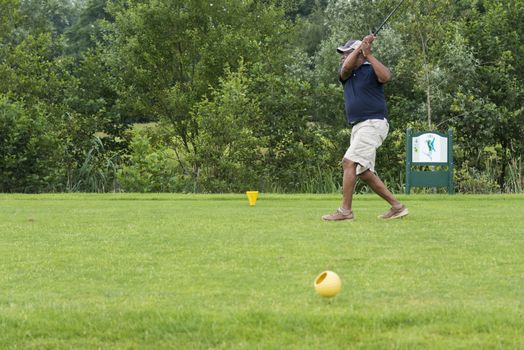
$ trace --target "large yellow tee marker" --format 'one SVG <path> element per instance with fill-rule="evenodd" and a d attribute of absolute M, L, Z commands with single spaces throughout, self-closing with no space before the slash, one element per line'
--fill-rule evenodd
<path fill-rule="evenodd" d="M 315 289 L 317 293 L 323 297 L 333 297 L 340 292 L 341 288 L 341 281 L 339 277 L 335 272 L 331 271 L 324 271 L 317 276 L 314 283 Z"/>
<path fill-rule="evenodd" d="M 249 205 L 251 206 L 255 206 L 257 200 L 258 194 L 260 192 L 256 191 L 247 191 L 246 194 L 248 198 Z"/>

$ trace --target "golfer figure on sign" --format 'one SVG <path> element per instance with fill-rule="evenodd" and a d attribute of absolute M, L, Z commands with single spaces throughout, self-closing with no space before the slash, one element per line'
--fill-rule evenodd
<path fill-rule="evenodd" d="M 391 78 L 391 71 L 373 55 L 371 49 L 375 36 L 371 34 L 367 36 L 362 40 L 350 40 L 343 46 L 336 48 L 341 57 L 342 66 L 340 70 L 339 79 L 343 86 L 344 92 L 346 119 L 352 126 L 350 145 L 343 158 L 343 196 L 341 206 L 332 214 L 324 215 L 321 219 L 329 221 L 350 220 L 354 219 L 352 208 L 352 199 L 357 177 L 367 183 L 371 189 L 391 205 L 390 210 L 378 217 L 382 219 L 394 219 L 408 215 L 408 209 L 399 202 L 375 173 L 375 164 L 376 152 L 387 136 L 389 129 L 387 107 L 384 92 L 384 86 Z"/>

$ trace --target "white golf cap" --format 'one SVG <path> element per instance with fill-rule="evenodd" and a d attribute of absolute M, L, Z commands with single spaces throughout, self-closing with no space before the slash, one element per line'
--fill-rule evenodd
<path fill-rule="evenodd" d="M 342 54 L 343 53 L 356 49 L 362 42 L 359 40 L 350 39 L 345 45 L 344 45 L 337 48 L 337 52 Z"/>

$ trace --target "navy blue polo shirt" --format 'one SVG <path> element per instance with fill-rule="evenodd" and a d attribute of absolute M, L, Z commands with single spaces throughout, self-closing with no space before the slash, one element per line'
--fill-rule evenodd
<path fill-rule="evenodd" d="M 387 119 L 388 114 L 386 100 L 385 102 L 384 87 L 379 81 L 370 63 L 366 62 L 352 71 L 348 79 L 344 80 L 339 78 L 344 88 L 345 110 L 348 123 L 355 124 L 368 119 Z"/>

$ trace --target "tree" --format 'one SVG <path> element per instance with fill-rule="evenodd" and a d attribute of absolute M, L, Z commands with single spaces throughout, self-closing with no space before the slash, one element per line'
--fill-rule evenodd
<path fill-rule="evenodd" d="M 483 15 L 470 22 L 467 32 L 475 48 L 480 64 L 480 74 L 483 78 L 478 81 L 483 98 L 492 104 L 491 115 L 485 127 L 491 130 L 492 136 L 491 143 L 488 139 L 486 144 L 501 145 L 498 181 L 500 188 L 504 188 L 507 174 L 507 167 L 511 157 L 521 155 L 524 150 L 524 142 L 522 142 L 522 135 L 524 131 L 524 110 L 521 103 L 524 92 L 524 60 L 522 56 L 524 49 L 522 42 L 524 34 L 524 27 L 521 20 L 524 13 L 524 4 L 522 0 L 507 2 L 492 0 L 494 1 L 483 1 Z"/>
<path fill-rule="evenodd" d="M 273 6 L 253 1 L 229 1 L 221 0 L 210 3 L 195 1 L 178 2 L 154 0 L 149 2 L 133 2 L 126 8 L 115 5 L 109 10 L 116 20 L 108 39 L 110 44 L 104 47 L 104 60 L 111 71 L 112 83 L 118 96 L 117 108 L 125 115 L 131 116 L 130 121 L 158 121 L 174 132 L 176 140 L 173 147 L 179 147 L 178 152 L 197 159 L 199 150 L 195 145 L 195 140 L 199 135 L 199 123 L 193 110 L 199 101 L 211 96 L 212 87 L 217 86 L 226 66 L 235 71 L 242 57 L 246 63 L 265 61 L 276 70 L 281 70 L 280 53 L 287 45 L 288 22 L 282 18 L 283 11 Z M 197 164 L 191 166 L 192 176 L 196 177 L 199 171 Z"/>
<path fill-rule="evenodd" d="M 79 56 L 83 54 L 89 49 L 93 49 L 101 42 L 105 39 L 103 37 L 108 23 L 112 23 L 114 20 L 113 16 L 107 11 L 107 0 L 88 0 L 86 4 L 81 9 L 76 20 L 65 32 L 66 42 L 67 42 L 66 49 L 67 53 L 75 56 Z"/>
<path fill-rule="evenodd" d="M 11 33 L 16 23 L 18 22 L 20 14 L 18 10 L 19 6 L 19 0 L 4 0 L 0 2 L 0 43 Z"/>
<path fill-rule="evenodd" d="M 264 151 L 267 147 L 267 137 L 259 135 L 258 129 L 262 121 L 262 112 L 257 98 L 249 94 L 247 76 L 243 64 L 237 72 L 226 71 L 226 76 L 220 79 L 219 86 L 212 91 L 211 99 L 205 99 L 198 103 L 193 110 L 198 126 L 199 133 L 195 140 L 195 148 L 202 151 L 195 154 L 195 161 L 199 170 L 197 182 L 208 191 L 217 192 L 236 192 L 258 187 L 264 175 L 263 163 Z"/>

